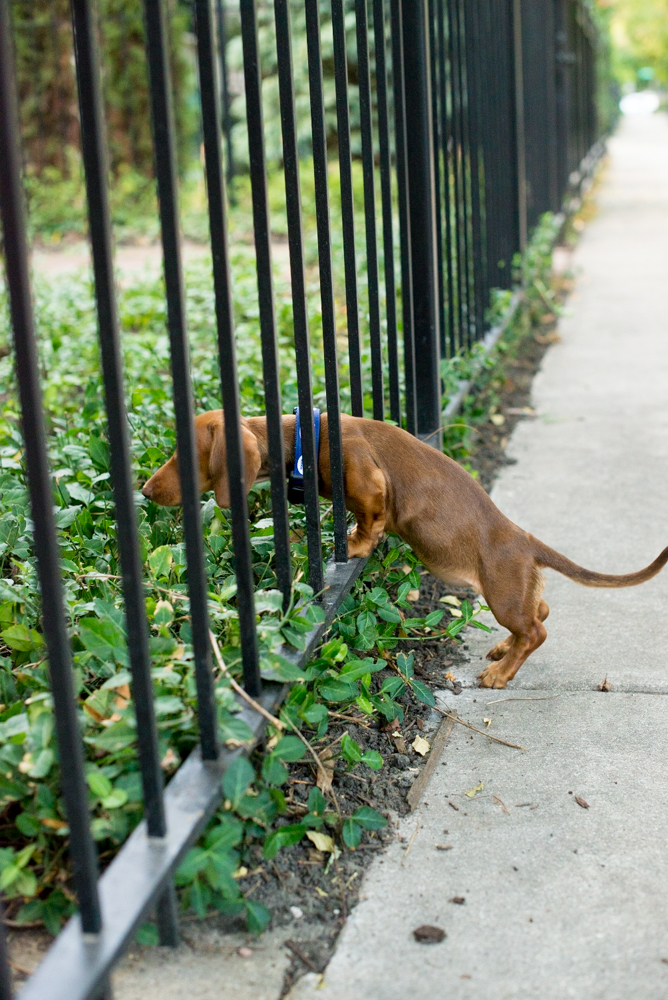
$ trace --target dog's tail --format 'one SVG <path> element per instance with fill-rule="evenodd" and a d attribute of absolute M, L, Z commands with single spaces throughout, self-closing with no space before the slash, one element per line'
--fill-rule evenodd
<path fill-rule="evenodd" d="M 580 584 L 584 586 L 603 588 L 622 588 L 638 585 L 647 581 L 659 573 L 668 562 L 668 547 L 648 566 L 634 573 L 619 575 L 597 573 L 583 568 L 537 539 L 533 539 L 534 543 L 534 553 L 537 563 L 542 567 L 551 568 Z"/>

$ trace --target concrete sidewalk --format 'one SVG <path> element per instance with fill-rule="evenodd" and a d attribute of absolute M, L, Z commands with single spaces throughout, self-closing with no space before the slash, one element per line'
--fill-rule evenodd
<path fill-rule="evenodd" d="M 403 823 L 404 844 L 398 843 L 372 867 L 322 983 L 309 975 L 292 991 L 293 1000 L 398 1000 L 416 994 L 436 1000 L 565 1000 L 658 1000 L 668 995 L 668 852 L 665 847 L 668 812 L 668 700 L 668 570 L 643 587 L 618 591 L 586 590 L 550 572 L 545 596 L 551 608 L 547 639 L 505 693 L 470 688 L 445 701 L 476 726 L 491 718 L 491 732 L 528 747 L 526 753 L 492 744 L 456 726 L 419 809 Z M 611 166 L 599 199 L 600 213 L 585 231 L 574 261 L 580 277 L 560 329 L 562 341 L 550 350 L 533 389 L 539 419 L 519 424 L 509 449 L 517 464 L 504 470 L 492 495 L 507 516 L 587 568 L 617 573 L 643 568 L 668 544 L 668 118 L 626 119 L 610 144 Z M 469 682 L 473 685 L 490 638 L 471 633 Z M 441 944 L 417 944 L 411 933 L 420 924 L 440 925 L 449 935 Z M 606 676 L 612 692 L 596 690 Z M 485 787 L 471 798 L 464 794 L 482 783 Z"/>

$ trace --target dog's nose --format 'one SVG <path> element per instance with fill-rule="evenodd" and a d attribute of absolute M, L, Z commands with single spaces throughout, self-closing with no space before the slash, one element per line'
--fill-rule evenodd
<path fill-rule="evenodd" d="M 141 491 L 144 496 L 150 499 L 152 494 L 152 490 L 149 486 L 149 482 L 147 482 L 143 487 Z"/>

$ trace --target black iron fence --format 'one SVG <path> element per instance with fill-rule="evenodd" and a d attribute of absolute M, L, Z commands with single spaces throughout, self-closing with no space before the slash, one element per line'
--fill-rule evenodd
<path fill-rule="evenodd" d="M 330 168 L 325 115 L 321 16 L 330 22 L 337 121 L 351 412 L 363 417 L 365 392 L 360 343 L 369 336 L 372 417 L 392 419 L 437 446 L 443 407 L 440 364 L 486 336 L 491 292 L 513 285 L 513 260 L 543 212 L 558 211 L 597 140 L 595 73 L 597 38 L 586 4 L 576 0 L 304 0 L 322 326 L 333 496 L 334 550 L 328 563 L 322 561 L 296 117 L 291 52 L 293 0 L 273 0 L 299 404 L 302 416 L 309 580 L 326 613 L 306 638 L 305 651 L 285 653 L 301 664 L 311 656 L 343 597 L 362 569 L 361 560 L 347 560 L 337 332 L 328 183 Z M 107 187 L 107 158 L 94 5 L 88 0 L 71 0 L 80 123 L 117 527 L 145 818 L 101 877 L 91 831 L 59 564 L 38 367 L 23 200 L 10 0 L 0 0 L 0 190 L 5 262 L 42 603 L 42 627 L 47 645 L 78 910 L 20 995 L 25 1000 L 84 1000 L 110 995 L 109 972 L 148 913 L 156 909 L 161 943 L 176 944 L 178 931 L 172 874 L 222 798 L 221 774 L 240 751 L 221 748 L 217 734 L 178 213 L 175 136 L 165 0 L 143 0 L 155 171 L 159 203 L 197 693 L 200 744 L 163 790 L 153 703 L 150 656 L 124 396 Z M 217 327 L 245 690 L 270 712 L 281 702 L 284 688 L 260 679 L 230 276 L 221 131 L 221 103 L 227 113 L 219 45 L 224 4 L 193 0 Z M 287 599 L 293 586 L 275 311 L 272 283 L 272 251 L 255 0 L 240 0 L 240 15 L 277 582 Z M 360 323 L 351 139 L 351 109 L 360 127 L 368 314 Z M 351 106 L 346 15 L 354 10 L 357 108 Z M 266 720 L 246 705 L 241 713 L 259 740 Z M 0 951 L 0 1000 L 11 997 L 8 968 Z"/>

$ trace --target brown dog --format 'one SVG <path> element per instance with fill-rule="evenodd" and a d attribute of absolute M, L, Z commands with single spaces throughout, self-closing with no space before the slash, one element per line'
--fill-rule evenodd
<path fill-rule="evenodd" d="M 599 574 L 582 568 L 512 523 L 498 510 L 482 487 L 457 463 L 394 425 L 343 415 L 341 420 L 346 506 L 356 517 L 356 526 L 348 538 L 349 556 L 368 556 L 386 531 L 399 534 L 433 575 L 448 584 L 471 586 L 483 595 L 498 622 L 512 633 L 487 654 L 493 663 L 480 674 L 481 686 L 503 688 L 512 679 L 529 655 L 545 641 L 548 606 L 542 598 L 544 580 L 540 569 L 549 567 L 585 586 L 616 588 L 637 585 L 655 576 L 668 561 L 668 547 L 645 569 L 626 575 Z M 202 492 L 213 489 L 219 506 L 230 506 L 222 410 L 206 412 L 195 418 Z M 243 436 L 247 488 L 269 476 L 266 417 L 244 419 Z M 144 484 L 143 494 L 160 505 L 180 504 L 180 487 L 176 454 Z M 319 462 L 319 493 L 331 499 L 331 486 L 327 414 L 322 414 Z M 294 455 L 295 416 L 283 416 L 286 461 L 291 468 Z"/>

